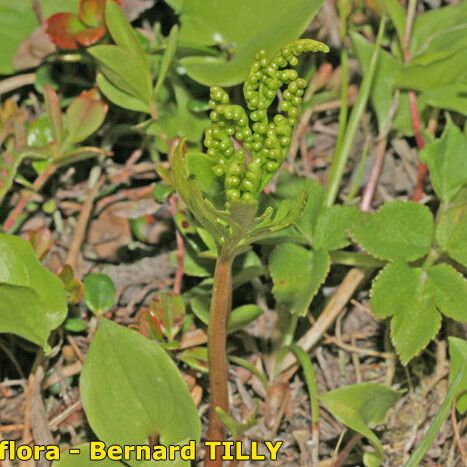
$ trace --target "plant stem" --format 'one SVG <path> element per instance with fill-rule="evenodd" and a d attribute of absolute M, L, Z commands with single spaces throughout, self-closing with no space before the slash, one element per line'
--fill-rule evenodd
<path fill-rule="evenodd" d="M 224 412 L 229 413 L 228 386 L 228 363 L 226 352 L 227 325 L 232 305 L 232 263 L 234 258 L 234 254 L 227 254 L 221 250 L 216 263 L 208 329 L 208 357 L 209 375 L 211 396 L 210 403 L 209 423 L 207 439 L 211 441 L 224 441 L 226 434 L 225 427 L 217 415 L 215 408 L 220 407 Z M 218 467 L 222 466 L 221 453 L 216 450 L 216 460 L 205 459 L 205 467 Z"/>
<path fill-rule="evenodd" d="M 335 154 L 330 171 L 328 182 L 328 186 L 325 199 L 325 204 L 329 207 L 333 205 L 336 199 L 349 157 L 361 117 L 365 109 L 373 82 L 373 80 L 377 67 L 380 47 L 383 38 L 386 20 L 386 16 L 383 15 L 380 22 L 378 33 L 367 74 L 364 76 L 357 99 L 353 107 L 342 143 Z"/>
<path fill-rule="evenodd" d="M 347 34 L 347 18 L 349 13 L 348 4 L 344 1 L 338 1 L 340 22 L 340 38 L 342 43 L 342 47 L 340 56 L 341 60 L 341 104 L 339 116 L 339 121 L 338 134 L 336 144 L 335 153 L 340 153 L 347 125 L 348 113 L 348 98 L 349 76 L 348 54 L 345 45 Z"/>
<path fill-rule="evenodd" d="M 320 420 L 319 401 L 318 396 L 319 396 L 315 373 L 312 364 L 311 359 L 305 351 L 299 346 L 293 343 L 290 347 L 302 367 L 307 384 L 311 407 L 312 429 L 312 467 L 318 467 L 319 463 L 318 451 L 319 449 L 319 424 Z"/>

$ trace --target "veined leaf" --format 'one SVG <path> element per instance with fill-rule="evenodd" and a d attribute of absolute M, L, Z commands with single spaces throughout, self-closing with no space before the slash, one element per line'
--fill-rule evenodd
<path fill-rule="evenodd" d="M 387 265 L 379 274 L 373 283 L 371 291 L 371 307 L 376 316 L 383 318 L 392 316 L 391 325 L 391 339 L 404 365 L 424 348 L 437 333 L 441 325 L 441 317 L 432 298 L 432 287 L 428 277 L 421 268 L 413 268 L 402 262 L 396 262 Z"/>
<path fill-rule="evenodd" d="M 420 156 L 423 161 L 427 163 L 430 173 L 430 177 L 435 191 L 439 198 L 446 203 L 450 202 L 460 190 L 463 186 L 467 185 L 467 151 L 467 135 L 464 133 L 449 119 L 442 136 L 437 140 L 427 145 L 421 153 Z"/>
<path fill-rule="evenodd" d="M 367 252 L 381 259 L 395 260 L 400 259 L 407 261 L 415 260 L 427 254 L 431 248 L 434 224 L 433 218 L 429 209 L 425 206 L 412 202 L 395 201 L 384 205 L 375 213 L 368 216 L 366 221 L 358 224 L 353 230 L 353 237 Z"/>
<path fill-rule="evenodd" d="M 77 98 L 72 101 L 67 110 L 65 115 L 67 132 L 68 132 L 67 138 L 70 143 L 75 144 L 81 142 L 97 130 L 101 126 L 104 121 L 108 107 L 98 97 L 95 89 L 90 91 L 83 91 Z"/>
<path fill-rule="evenodd" d="M 141 65 L 136 62 L 130 51 L 114 45 L 98 45 L 88 49 L 89 53 L 96 58 L 99 63 L 102 72 L 108 80 L 123 92 L 132 96 L 140 99 L 148 105 L 150 105 L 152 96 L 151 82 L 147 78 L 148 70 L 143 69 Z"/>
<path fill-rule="evenodd" d="M 467 322 L 467 280 L 451 266 L 447 264 L 439 264 L 429 268 L 427 272 L 429 278 L 434 302 L 439 309 L 444 315 L 460 322 Z"/>
<path fill-rule="evenodd" d="M 436 239 L 440 247 L 445 251 L 455 260 L 467 267 L 467 203 L 456 205 L 440 213 L 436 230 Z"/>
<path fill-rule="evenodd" d="M 287 307 L 291 314 L 297 314 L 301 316 L 306 314 L 313 298 L 326 278 L 330 268 L 330 262 L 329 255 L 324 250 L 312 251 L 291 243 L 285 243 L 276 247 L 271 254 L 269 260 L 269 269 L 274 283 L 273 292 L 274 296 L 278 303 Z"/>
<path fill-rule="evenodd" d="M 368 425 L 379 424 L 383 422 L 389 409 L 396 403 L 400 396 L 400 393 L 380 384 L 366 383 L 361 383 L 336 389 L 319 395 L 318 397 L 321 402 L 328 411 L 343 424 L 363 435 L 369 440 L 375 449 L 378 460 L 381 461 L 383 457 L 383 448 L 381 442 Z"/>
<path fill-rule="evenodd" d="M 451 385 L 459 374 L 461 375 L 461 381 L 459 385 L 458 395 L 467 388 L 467 340 L 454 337 L 449 337 L 449 352 L 451 363 L 449 378 L 449 382 Z M 467 393 L 465 393 L 458 399 L 456 407 L 460 414 L 463 415 L 467 412 Z"/>
<path fill-rule="evenodd" d="M 96 82 L 103 94 L 114 104 L 120 107 L 130 110 L 139 112 L 150 113 L 150 109 L 149 105 L 139 98 L 125 92 L 112 84 L 101 72 L 97 74 Z"/>
<path fill-rule="evenodd" d="M 192 439 L 198 441 L 200 436 L 200 422 L 188 389 L 177 368 L 166 352 L 156 342 L 151 341 L 134 331 L 101 318 L 98 329 L 89 349 L 81 375 L 80 386 L 82 401 L 89 422 L 93 430 L 101 440 L 108 444 L 148 444 L 149 438 L 158 437 L 161 444 L 179 444 Z"/>
<path fill-rule="evenodd" d="M 64 286 L 61 280 L 47 269 L 39 262 L 31 245 L 23 239 L 14 235 L 0 234 L 0 284 L 0 332 L 14 333 L 39 345 L 48 350 L 47 342 L 50 332 L 59 326 L 65 319 L 67 312 L 67 304 Z"/>
<path fill-rule="evenodd" d="M 249 0 L 193 0 L 182 3 L 178 0 L 167 1 L 180 15 L 181 26 L 179 40 L 197 46 L 219 45 L 225 52 L 224 56 L 215 57 L 209 56 L 192 56 L 181 59 L 181 63 L 185 68 L 190 77 L 203 84 L 210 85 L 232 86 L 241 82 L 247 75 L 250 64 L 259 49 L 264 49 L 270 54 L 277 51 L 284 43 L 300 36 L 322 5 L 323 0 L 257 0 L 253 2 Z"/>
<path fill-rule="evenodd" d="M 351 228 L 356 224 L 361 217 L 361 211 L 355 206 L 343 206 L 335 205 L 322 211 L 318 218 L 313 239 L 313 247 L 317 250 L 321 250 L 331 251 L 343 248 L 350 244 L 349 236 Z"/>

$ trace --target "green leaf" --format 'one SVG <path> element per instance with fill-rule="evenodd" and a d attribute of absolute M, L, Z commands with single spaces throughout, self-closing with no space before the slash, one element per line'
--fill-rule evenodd
<path fill-rule="evenodd" d="M 149 102 L 152 96 L 152 77 L 150 72 L 149 65 L 146 55 L 137 34 L 131 26 L 121 7 L 115 2 L 111 1 L 107 1 L 105 10 L 106 24 L 109 31 L 116 44 L 121 48 L 127 51 L 131 58 L 131 62 L 141 74 L 141 78 L 145 84 L 144 88 Z"/>
<path fill-rule="evenodd" d="M 47 342 L 51 331 L 59 326 L 65 319 L 67 312 L 67 306 L 65 290 L 62 281 L 39 262 L 31 245 L 23 239 L 14 235 L 0 234 L 0 293 L 0 332 L 14 333 L 41 346 L 47 351 L 49 348 Z"/>
<path fill-rule="evenodd" d="M 401 65 L 392 55 L 384 50 L 379 51 L 378 65 L 376 69 L 370 96 L 371 102 L 376 114 L 380 133 L 383 131 L 388 122 L 389 115 L 394 93 L 396 88 L 396 75 Z M 375 45 L 356 32 L 351 31 L 350 35 L 354 51 L 365 74 L 368 70 L 371 58 Z M 400 106 L 404 105 L 401 101 Z"/>
<path fill-rule="evenodd" d="M 107 110 L 107 105 L 100 100 L 95 92 L 82 92 L 78 97 L 71 102 L 65 114 L 66 128 L 68 132 L 67 139 L 71 144 L 79 143 L 95 132 L 103 124 Z"/>
<path fill-rule="evenodd" d="M 444 50 L 458 43 L 461 38 L 465 37 L 465 33 L 467 26 L 467 4 L 463 2 L 458 3 L 460 4 L 446 7 L 433 9 L 421 15 L 416 16 L 410 43 L 411 55 L 414 58 L 426 51 L 435 51 Z"/>
<path fill-rule="evenodd" d="M 431 247 L 434 223 L 430 210 L 425 206 L 412 202 L 395 201 L 384 205 L 375 213 L 368 216 L 366 222 L 362 222 L 353 228 L 353 237 L 359 245 L 363 247 L 367 252 L 378 258 L 392 260 L 402 259 L 408 261 L 413 261 L 427 254 Z"/>
<path fill-rule="evenodd" d="M 467 356 L 467 352 L 466 341 L 451 337 L 449 339 L 449 347 L 451 360 L 450 383 L 447 395 L 438 410 L 436 415 L 432 421 L 427 432 L 404 466 L 405 467 L 419 467 L 424 456 L 438 435 L 443 423 L 448 415 L 451 407 L 457 395 L 464 391 L 467 385 L 467 366 L 466 362 Z M 466 394 L 457 404 L 462 401 L 463 405 L 467 400 Z M 467 402 L 464 408 L 464 413 L 467 406 Z"/>
<path fill-rule="evenodd" d="M 384 318 L 392 315 L 391 326 L 391 338 L 402 363 L 405 365 L 426 346 L 439 330 L 441 325 L 441 315 L 437 310 L 431 295 L 431 286 L 427 276 L 421 268 L 412 268 L 402 261 L 389 264 L 382 270 L 374 281 L 371 291 L 371 307 L 376 316 Z"/>
<path fill-rule="evenodd" d="M 455 82 L 465 82 L 467 78 L 465 68 L 463 65 L 467 59 L 467 51 L 464 44 L 464 49 L 440 59 L 437 55 L 431 57 L 423 58 L 427 61 L 432 61 L 426 64 L 410 63 L 400 68 L 396 76 L 396 82 L 397 86 L 403 89 L 411 89 L 423 92 L 433 89 L 445 86 L 449 86 Z M 423 79 L 419 78 L 423 75 Z"/>
<path fill-rule="evenodd" d="M 440 247 L 455 260 L 467 267 L 467 243 L 465 240 L 467 237 L 467 203 L 454 206 L 440 213 L 438 220 L 436 231 L 436 239 Z"/>
<path fill-rule="evenodd" d="M 154 89 L 154 95 L 157 96 L 166 77 L 170 67 L 174 59 L 176 51 L 177 46 L 178 30 L 178 25 L 174 25 L 171 29 L 167 41 L 166 48 L 163 55 L 157 79 L 156 85 Z"/>
<path fill-rule="evenodd" d="M 361 217 L 361 213 L 356 206 L 340 206 L 336 205 L 326 209 L 319 215 L 313 239 L 313 245 L 316 250 L 322 249 L 328 251 L 338 250 L 347 246 L 350 244 L 349 235 L 350 230 L 358 221 Z"/>
<path fill-rule="evenodd" d="M 420 158 L 427 163 L 430 173 L 431 182 L 436 193 L 441 200 L 446 203 L 450 202 L 460 190 L 463 186 L 467 185 L 467 151 L 467 135 L 464 133 L 449 119 L 442 136 L 437 140 L 427 145 L 421 153 Z"/>
<path fill-rule="evenodd" d="M 88 420 L 93 430 L 99 438 L 107 444 L 147 444 L 150 438 L 159 436 L 159 444 L 178 444 L 190 440 L 198 441 L 200 437 L 200 423 L 197 412 L 187 387 L 174 363 L 164 350 L 155 341 L 151 341 L 136 332 L 101 318 L 98 329 L 89 349 L 80 378 L 80 388 L 83 405 Z"/>
<path fill-rule="evenodd" d="M 71 318 L 67 319 L 64 325 L 65 330 L 75 333 L 80 333 L 86 331 L 88 327 L 88 323 L 85 321 L 81 319 L 77 318 Z"/>
<path fill-rule="evenodd" d="M 269 260 L 269 268 L 274 285 L 273 292 L 275 299 L 282 305 L 286 306 L 291 314 L 297 314 L 302 316 L 306 314 L 313 298 L 326 278 L 330 268 L 330 262 L 329 255 L 322 250 L 312 251 L 291 243 L 285 243 L 276 247 L 271 254 Z"/>
<path fill-rule="evenodd" d="M 135 98 L 139 99 L 149 106 L 152 101 L 152 86 L 150 81 L 148 82 L 147 75 L 149 69 L 146 70 L 137 62 L 129 51 L 120 47 L 113 45 L 99 45 L 87 49 L 90 54 L 99 62 L 100 70 L 107 79 L 110 82 L 121 91 Z"/>
<path fill-rule="evenodd" d="M 389 16 L 396 29 L 400 43 L 403 43 L 403 39 L 405 30 L 406 18 L 405 10 L 397 0 L 377 0 L 378 4 L 382 7 Z"/>
<path fill-rule="evenodd" d="M 92 466 L 101 467 L 115 467 L 121 465 L 123 465 L 111 460 L 106 457 L 106 458 L 100 461 L 92 460 L 90 458 L 90 445 L 88 443 L 74 446 L 72 447 L 75 449 L 79 449 L 80 454 L 70 454 L 69 451 L 60 454 L 60 460 L 53 463 L 53 467 L 94 467 Z"/>
<path fill-rule="evenodd" d="M 228 334 L 233 333 L 240 330 L 259 317 L 264 311 L 258 306 L 254 304 L 247 304 L 234 309 L 231 314 L 229 321 L 228 328 Z"/>
<path fill-rule="evenodd" d="M 193 0 L 181 3 L 177 0 L 168 0 L 169 5 L 176 9 L 180 16 L 181 25 L 179 40 L 197 46 L 217 45 L 227 52 L 222 56 L 217 57 L 207 56 L 193 56 L 182 58 L 181 62 L 190 77 L 205 85 L 231 86 L 240 83 L 247 75 L 249 67 L 259 49 L 264 49 L 270 54 L 277 51 L 283 44 L 300 36 L 304 31 L 323 3 L 323 0 L 257 0 L 253 2 L 249 0 Z"/>
<path fill-rule="evenodd" d="M 446 316 L 455 320 L 462 322 L 467 322 L 467 280 L 451 266 L 447 264 L 440 264 L 431 267 L 427 270 L 434 301 L 439 310 Z"/>
<path fill-rule="evenodd" d="M 423 93 L 423 97 L 426 104 L 436 108 L 441 108 L 460 113 L 460 114 L 467 115 L 467 83 L 451 83 L 448 85 L 428 90 Z"/>
<path fill-rule="evenodd" d="M 38 22 L 34 12 L 29 2 L 13 2 L 9 0 L 0 0 L 0 42 L 2 45 L 0 48 L 0 75 L 14 73 L 13 59 L 17 49 L 23 40 L 27 39 L 28 37 L 38 25 Z"/>
<path fill-rule="evenodd" d="M 319 395 L 318 398 L 327 410 L 337 419 L 342 423 L 350 428 L 366 437 L 372 444 L 380 461 L 383 459 L 383 448 L 381 442 L 368 425 L 379 424 L 383 422 L 388 411 L 397 401 L 400 397 L 400 393 L 380 384 L 366 383 L 361 383 L 336 389 Z"/>
<path fill-rule="evenodd" d="M 462 375 L 458 393 L 459 394 L 467 388 L 467 340 L 454 337 L 449 337 L 449 352 L 451 363 L 449 378 L 449 383 L 451 386 L 458 375 Z M 463 415 L 467 412 L 467 393 L 465 393 L 458 399 L 456 407 L 460 414 Z"/>
<path fill-rule="evenodd" d="M 149 105 L 139 98 L 125 92 L 113 85 L 102 73 L 97 73 L 96 82 L 102 92 L 111 102 L 120 107 L 130 110 L 139 112 L 150 113 L 151 111 Z"/>
<path fill-rule="evenodd" d="M 100 273 L 91 273 L 84 278 L 84 294 L 86 305 L 97 315 L 101 314 L 111 309 L 115 302 L 116 296 L 116 291 L 115 286 L 112 280 L 108 275 Z"/>
<path fill-rule="evenodd" d="M 207 117 L 195 114 L 189 110 L 189 102 L 192 97 L 188 88 L 180 81 L 173 79 L 171 82 L 175 96 L 175 102 L 168 105 L 164 105 L 164 114 L 160 115 L 158 120 L 153 123 L 153 129 L 148 132 L 158 136 L 163 135 L 167 138 L 171 139 L 177 136 L 184 137 L 189 141 L 198 145 L 201 141 L 204 130 L 209 126 L 209 120 Z"/>
<path fill-rule="evenodd" d="M 189 176 L 193 175 L 205 194 L 212 198 L 216 195 L 223 189 L 218 177 L 216 177 L 212 169 L 212 162 L 206 154 L 199 152 L 189 152 L 186 157 L 187 168 Z"/>

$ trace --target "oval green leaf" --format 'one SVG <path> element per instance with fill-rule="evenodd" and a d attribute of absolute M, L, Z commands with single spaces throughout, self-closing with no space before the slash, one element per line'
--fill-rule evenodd
<path fill-rule="evenodd" d="M 200 423 L 196 409 L 187 387 L 174 363 L 161 346 L 134 331 L 116 324 L 105 319 L 101 319 L 97 332 L 90 346 L 80 379 L 80 386 L 82 401 L 89 423 L 98 437 L 107 444 L 147 444 L 150 437 L 159 436 L 159 444 L 181 444 L 189 440 L 198 441 L 200 436 Z"/>
<path fill-rule="evenodd" d="M 112 280 L 108 275 L 100 273 L 90 273 L 84 280 L 84 294 L 86 305 L 96 314 L 100 314 L 109 310 L 114 304 L 116 296 L 116 291 L 115 286 Z"/>
<path fill-rule="evenodd" d="M 0 332 L 13 333 L 41 346 L 46 350 L 48 349 L 47 341 L 51 331 L 59 326 L 65 319 L 67 312 L 67 305 L 65 289 L 62 281 L 39 262 L 32 247 L 29 242 L 17 236 L 5 234 L 0 234 L 0 293 Z"/>

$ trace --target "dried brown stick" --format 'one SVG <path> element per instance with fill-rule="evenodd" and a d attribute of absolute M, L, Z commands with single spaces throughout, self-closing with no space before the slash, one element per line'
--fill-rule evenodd
<path fill-rule="evenodd" d="M 91 188 L 85 201 L 82 207 L 70 246 L 66 259 L 66 264 L 70 265 L 75 271 L 76 269 L 77 263 L 82 244 L 84 240 L 87 226 L 91 214 L 95 199 L 97 196 L 104 182 L 104 177 L 101 177 Z"/>
<path fill-rule="evenodd" d="M 369 180 L 365 188 L 360 207 L 362 211 L 367 212 L 370 210 L 372 201 L 382 170 L 384 163 L 384 159 L 386 151 L 388 135 L 396 112 L 399 104 L 400 93 L 398 89 L 395 93 L 393 98 L 385 127 L 379 137 L 375 153 L 374 163 L 370 175 Z"/>

